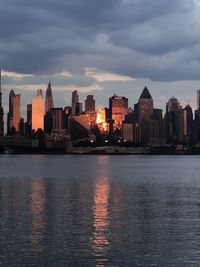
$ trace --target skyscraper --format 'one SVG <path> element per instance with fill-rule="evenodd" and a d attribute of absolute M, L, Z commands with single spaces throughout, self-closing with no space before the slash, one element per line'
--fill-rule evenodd
<path fill-rule="evenodd" d="M 126 114 L 127 116 L 128 110 L 128 99 L 124 97 L 115 95 L 113 95 L 113 96 L 109 98 L 109 104 L 110 116 L 113 121 L 114 121 L 113 128 L 114 132 L 116 130 L 121 130 L 122 126 L 122 122 L 124 121 Z"/>
<path fill-rule="evenodd" d="M 154 144 L 159 145 L 163 144 L 164 140 L 164 122 L 162 114 L 162 109 L 153 109 L 153 113 L 151 117 L 150 128 L 150 143 L 156 145 Z"/>
<path fill-rule="evenodd" d="M 15 95 L 13 99 L 13 126 L 17 131 L 18 133 L 19 129 L 19 124 L 21 116 L 20 115 L 20 94 L 16 95 Z"/>
<path fill-rule="evenodd" d="M 183 130 L 184 140 L 188 142 L 190 142 L 192 137 L 193 121 L 193 116 L 192 107 L 191 109 L 190 105 L 187 105 L 183 110 Z"/>
<path fill-rule="evenodd" d="M 7 117 L 7 134 L 9 135 L 14 133 L 19 132 L 20 113 L 20 94 L 16 95 L 13 90 L 11 90 L 9 96 L 9 111 Z"/>
<path fill-rule="evenodd" d="M 94 100 L 93 95 L 88 95 L 85 101 L 85 112 L 95 112 L 95 98 Z"/>
<path fill-rule="evenodd" d="M 146 121 L 148 121 L 153 113 L 153 100 L 150 93 L 149 92 L 148 88 L 145 85 L 145 88 L 143 90 L 141 95 L 140 96 L 138 103 L 138 110 L 139 122 Z"/>
<path fill-rule="evenodd" d="M 198 90 L 197 91 L 197 110 L 200 110 L 200 89 Z"/>
<path fill-rule="evenodd" d="M 77 90 L 76 90 L 72 92 L 72 110 L 71 114 L 72 116 L 79 115 L 82 113 L 82 103 L 79 102 L 79 96 L 77 92 Z"/>
<path fill-rule="evenodd" d="M 44 129 L 44 107 L 42 91 L 41 89 L 39 90 L 37 90 L 37 96 L 33 99 L 32 100 L 32 130 Z"/>
<path fill-rule="evenodd" d="M 28 104 L 27 107 L 27 124 L 30 125 L 32 124 L 32 104 Z"/>
<path fill-rule="evenodd" d="M 2 105 L 2 97 L 1 82 L 1 68 L 0 71 L 0 136 L 3 136 L 4 134 L 4 119 L 3 121 L 4 111 Z"/>
<path fill-rule="evenodd" d="M 49 82 L 46 92 L 45 108 L 45 112 L 46 114 L 49 110 L 50 111 L 51 108 L 54 108 L 53 95 L 52 96 L 51 82 Z"/>
<path fill-rule="evenodd" d="M 139 141 L 144 144 L 150 142 L 151 136 L 150 129 L 151 117 L 153 114 L 153 100 L 150 93 L 149 92 L 148 88 L 145 86 L 139 99 L 137 107 L 137 113 L 139 125 Z"/>
<path fill-rule="evenodd" d="M 58 130 L 64 129 L 63 128 L 63 116 L 64 112 L 62 108 L 52 108 L 50 111 L 52 118 L 52 128 Z"/>
<path fill-rule="evenodd" d="M 72 116 L 77 115 L 76 112 L 76 107 L 79 102 L 79 96 L 77 92 L 77 90 L 76 90 L 72 92 Z"/>
<path fill-rule="evenodd" d="M 29 135 L 30 135 L 32 130 L 32 104 L 28 104 L 27 107 L 27 121 L 25 125 L 26 127 L 25 126 L 26 134 Z"/>
<path fill-rule="evenodd" d="M 183 135 L 183 111 L 181 106 L 178 100 L 174 97 L 171 97 L 167 103 L 166 108 L 166 138 L 168 143 L 176 143 L 180 141 L 182 141 Z"/>

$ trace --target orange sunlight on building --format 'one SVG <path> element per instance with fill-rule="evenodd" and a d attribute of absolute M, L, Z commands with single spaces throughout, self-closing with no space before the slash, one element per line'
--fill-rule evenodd
<path fill-rule="evenodd" d="M 42 129 L 43 131 L 44 127 L 44 104 L 43 99 L 42 90 L 37 90 L 37 96 L 33 99 L 32 100 L 32 130 Z"/>
<path fill-rule="evenodd" d="M 97 117 L 96 122 L 100 131 L 103 132 L 107 132 L 109 130 L 109 126 L 107 122 L 106 121 L 106 112 L 105 108 L 99 108 L 97 112 Z"/>

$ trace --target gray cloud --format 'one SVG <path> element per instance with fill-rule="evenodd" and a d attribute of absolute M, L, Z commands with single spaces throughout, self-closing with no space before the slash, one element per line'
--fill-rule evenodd
<path fill-rule="evenodd" d="M 50 0 L 46 1 L 34 0 L 10 0 L 0 2 L 1 13 L 0 22 L 3 26 L 0 30 L 0 60 L 2 68 L 12 71 L 27 73 L 51 75 L 64 69 L 79 73 L 76 79 L 77 86 L 87 85 L 92 82 L 82 76 L 84 68 L 89 67 L 139 78 L 146 78 L 159 81 L 194 80 L 199 79 L 200 57 L 200 37 L 199 33 L 200 25 L 199 13 L 200 9 L 193 0 L 175 0 L 171 1 L 161 0 L 84 0 Z M 34 78 L 28 77 L 29 83 Z"/>

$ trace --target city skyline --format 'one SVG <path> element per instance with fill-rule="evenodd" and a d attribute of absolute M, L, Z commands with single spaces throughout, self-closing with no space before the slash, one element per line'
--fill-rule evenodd
<path fill-rule="evenodd" d="M 200 90 L 197 90 L 196 101 L 197 99 L 197 109 L 193 111 L 191 105 L 182 106 L 178 99 L 173 96 L 166 102 L 166 110 L 160 109 L 154 105 L 154 101 L 148 88 L 145 86 L 140 95 L 137 102 L 131 107 L 128 103 L 128 99 L 124 96 L 119 96 L 115 94 L 108 99 L 109 103 L 108 107 L 95 108 L 95 99 L 93 95 L 87 95 L 84 107 L 79 97 L 78 91 L 74 90 L 71 95 L 71 106 L 59 107 L 54 107 L 51 83 L 49 81 L 46 91 L 46 97 L 44 100 L 42 89 L 37 89 L 37 96 L 32 99 L 31 104 L 27 104 L 27 117 L 23 119 L 20 115 L 21 110 L 20 105 L 21 94 L 16 95 L 12 89 L 9 95 L 9 111 L 7 114 L 7 131 L 6 136 L 25 137 L 28 139 L 46 135 L 47 138 L 45 142 L 48 148 L 48 138 L 54 138 L 54 133 L 59 134 L 61 138 L 68 137 L 72 142 L 76 140 L 87 140 L 93 143 L 105 141 L 117 142 L 123 140 L 126 142 L 131 142 L 137 144 L 150 145 L 177 144 L 198 144 L 200 136 L 200 119 L 199 94 Z"/>
<path fill-rule="evenodd" d="M 35 97 L 35 94 L 42 94 L 43 103 L 44 107 L 44 114 L 50 110 L 50 108 L 62 108 L 66 107 L 71 106 L 73 111 L 73 99 L 75 99 L 75 104 L 80 105 L 80 114 L 86 111 L 86 105 L 87 99 L 91 97 L 94 102 L 93 106 L 96 106 L 95 111 L 102 108 L 109 108 L 109 99 L 116 96 L 127 98 L 128 102 L 128 108 L 134 109 L 134 106 L 140 98 L 141 92 L 145 93 L 144 92 L 145 89 L 152 91 L 148 86 L 144 85 L 143 88 L 139 88 L 139 93 L 137 97 L 134 101 L 130 103 L 129 99 L 126 95 L 114 93 L 107 98 L 105 96 L 105 105 L 95 105 L 95 103 L 98 103 L 98 98 L 96 98 L 95 92 L 92 94 L 85 92 L 83 95 L 79 90 L 70 91 L 70 95 L 67 101 L 64 106 L 59 105 L 55 104 L 53 99 L 57 99 L 56 98 L 57 91 L 54 91 L 54 86 L 52 89 L 52 82 L 50 81 L 46 84 L 46 88 L 34 90 L 32 98 L 27 100 L 28 102 L 24 103 L 24 108 L 21 104 L 21 99 L 23 99 L 23 95 L 19 94 L 18 95 L 18 91 L 14 91 L 14 89 L 10 89 L 7 101 L 4 98 L 2 101 L 2 106 L 4 109 L 4 115 L 9 113 L 9 108 L 10 104 L 9 104 L 10 94 L 15 94 L 13 95 L 20 98 L 19 108 L 20 106 L 20 113 L 19 117 L 27 117 L 27 105 L 29 105 Z M 167 99 L 163 107 L 159 107 L 161 106 L 155 100 L 156 96 L 153 96 L 151 92 L 151 94 L 154 101 L 154 106 L 163 110 L 163 112 L 165 115 L 167 102 L 171 99 L 175 97 L 180 103 L 183 108 L 188 105 L 192 108 L 193 111 L 200 109 L 199 103 L 200 99 L 199 100 L 199 95 L 200 89 L 196 89 L 195 94 L 191 97 L 195 100 L 191 103 L 188 98 L 187 101 L 181 102 L 182 98 L 172 95 Z M 8 102 L 9 106 L 5 106 L 3 102 Z M 4 116 L 4 122 L 7 121 L 6 116 Z M 2 86 L 2 74 L 1 76 L 1 88 Z M 72 111 L 72 115 L 75 115 L 75 112 Z M 66 93 L 62 91 L 63 95 Z M 47 109 L 47 104 L 49 106 Z M 82 97 L 79 96 L 82 95 Z"/>
<path fill-rule="evenodd" d="M 103 96 L 99 92 L 99 90 L 95 91 L 96 90 L 87 91 L 83 92 L 81 87 L 77 87 L 65 90 L 64 88 L 60 91 L 56 85 L 55 86 L 51 79 L 49 79 L 50 87 L 52 84 L 53 90 L 54 106 L 58 107 L 71 106 L 71 96 L 72 92 L 77 90 L 80 98 L 80 102 L 84 103 L 85 100 L 88 95 L 94 95 L 96 102 L 96 107 L 99 108 L 108 106 L 108 98 L 114 94 L 119 95 L 123 95 L 129 99 L 129 107 L 133 107 L 136 102 L 137 102 L 142 89 L 147 86 L 151 92 L 154 100 L 155 106 L 164 110 L 165 110 L 167 101 L 173 96 L 177 98 L 181 102 L 182 106 L 186 106 L 189 103 L 193 110 L 197 109 L 197 102 L 196 93 L 199 89 L 197 80 L 196 83 L 197 88 L 192 88 L 192 94 L 188 95 L 179 95 L 173 94 L 174 90 L 166 91 L 166 95 L 155 95 L 158 89 L 157 87 L 161 83 L 157 82 L 156 88 L 151 88 L 146 84 L 142 84 L 141 87 L 135 87 L 132 91 L 132 96 L 129 92 L 129 88 L 124 91 L 120 90 L 120 86 L 123 81 L 117 81 L 114 83 L 118 84 L 118 89 L 114 90 L 112 89 Z M 21 109 L 22 117 L 26 117 L 26 111 L 27 105 L 34 97 L 37 90 L 42 89 L 43 92 L 47 90 L 48 82 L 37 85 L 31 85 L 31 89 L 25 90 L 18 83 L 18 74 L 11 74 L 16 76 L 15 80 L 16 86 L 13 81 L 13 86 L 8 88 L 5 84 L 5 81 L 10 74 L 2 70 L 1 69 L 2 83 L 2 104 L 4 108 L 4 112 L 7 113 L 9 109 L 9 102 L 8 102 L 10 90 L 14 90 L 16 93 L 21 95 Z M 44 79 L 48 76 L 44 76 L 43 79 Z M 179 89 L 181 92 L 181 85 Z M 189 88 L 187 93 L 190 92 Z M 37 77 L 35 75 L 35 80 Z M 127 94 L 124 93 L 127 92 Z"/>

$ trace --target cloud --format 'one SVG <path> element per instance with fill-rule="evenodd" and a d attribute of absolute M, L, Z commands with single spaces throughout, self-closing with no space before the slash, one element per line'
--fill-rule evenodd
<path fill-rule="evenodd" d="M 0 24 L 5 26 L 0 29 L 0 60 L 2 68 L 11 72 L 26 73 L 38 75 L 51 75 L 67 70 L 67 77 L 72 73 L 83 73 L 86 68 L 100 69 L 104 73 L 108 73 L 135 78 L 147 78 L 152 80 L 171 81 L 186 79 L 199 79 L 198 71 L 200 66 L 199 52 L 200 37 L 199 33 L 200 27 L 199 13 L 200 9 L 199 2 L 190 0 L 175 0 L 171 1 L 161 0 L 84 0 L 58 0 L 40 1 L 10 0 L 1 2 L 0 6 L 1 10 Z"/>
<path fill-rule="evenodd" d="M 32 77 L 34 75 L 30 74 L 26 74 L 14 72 L 11 72 L 2 70 L 2 74 L 1 72 L 2 77 L 6 77 L 14 79 L 20 79 L 28 77 Z"/>
<path fill-rule="evenodd" d="M 58 73 L 54 74 L 55 77 L 60 75 L 66 77 L 73 77 L 73 74 L 72 73 L 65 70 L 62 71 Z"/>
<path fill-rule="evenodd" d="M 122 75 L 121 75 L 113 73 L 106 72 L 98 70 L 99 69 L 91 68 L 85 68 L 85 74 L 87 77 L 91 77 L 96 79 L 96 80 L 100 82 L 107 81 L 130 81 L 135 79 L 128 76 Z"/>

